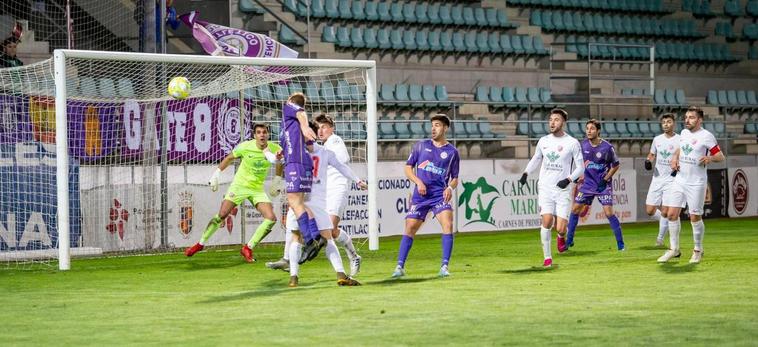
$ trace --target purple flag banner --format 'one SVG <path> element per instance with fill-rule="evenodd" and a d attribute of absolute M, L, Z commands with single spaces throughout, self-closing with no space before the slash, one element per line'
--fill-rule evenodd
<path fill-rule="evenodd" d="M 275 58 L 297 58 L 299 53 L 265 35 L 250 32 L 239 29 L 219 25 L 206 22 L 198 19 L 199 12 L 193 11 L 179 17 L 184 23 L 192 29 L 193 36 L 201 45 L 208 54 L 215 56 L 236 56 Z"/>

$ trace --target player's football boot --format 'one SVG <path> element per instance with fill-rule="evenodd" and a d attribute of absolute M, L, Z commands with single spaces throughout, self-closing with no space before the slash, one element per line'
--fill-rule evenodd
<path fill-rule="evenodd" d="M 302 251 L 301 257 L 298 264 L 302 264 L 308 261 L 315 259 L 318 255 L 321 249 L 326 245 L 327 241 L 322 237 L 317 240 L 312 242 L 304 247 Z"/>
<path fill-rule="evenodd" d="M 345 277 L 347 278 L 342 278 L 337 280 L 338 287 L 339 286 L 359 286 L 362 284 L 361 283 L 354 279 L 350 277 Z"/>
<path fill-rule="evenodd" d="M 296 276 L 290 276 L 290 279 L 288 285 L 289 287 L 293 288 L 298 286 L 298 277 Z"/>
<path fill-rule="evenodd" d="M 543 267 L 546 268 L 551 268 L 552 266 L 552 259 L 550 258 L 546 258 L 545 260 L 544 258 Z"/>
<path fill-rule="evenodd" d="M 265 266 L 270 269 L 289 271 L 289 260 L 282 258 L 281 259 L 275 262 L 266 262 Z"/>
<path fill-rule="evenodd" d="M 250 248 L 246 243 L 240 251 L 241 256 L 242 255 L 246 262 L 251 263 L 255 261 L 253 257 L 253 252 L 251 248 Z"/>
<path fill-rule="evenodd" d="M 565 238 L 560 235 L 557 235 L 556 242 L 557 246 L 557 250 L 561 253 L 565 252 L 568 248 L 566 244 Z"/>
<path fill-rule="evenodd" d="M 690 264 L 699 264 L 701 261 L 703 252 L 700 250 L 694 250 L 692 255 L 689 261 Z"/>
<path fill-rule="evenodd" d="M 664 263 L 676 257 L 677 258 L 681 256 L 681 254 L 679 250 L 674 250 L 668 249 L 662 256 L 657 259 L 657 262 L 662 263 Z"/>
<path fill-rule="evenodd" d="M 398 278 L 402 277 L 406 275 L 405 269 L 403 267 L 397 266 L 391 276 L 393 278 Z"/>
<path fill-rule="evenodd" d="M 191 247 L 187 248 L 184 253 L 187 257 L 191 257 L 192 256 L 196 253 L 204 249 L 204 245 L 200 244 L 201 243 L 197 243 Z"/>
<path fill-rule="evenodd" d="M 361 263 L 362 259 L 359 255 L 350 261 L 350 276 L 353 277 L 357 275 L 360 271 Z"/>
<path fill-rule="evenodd" d="M 438 277 L 440 277 L 442 278 L 450 276 L 450 273 L 447 265 L 442 265 L 438 273 Z"/>

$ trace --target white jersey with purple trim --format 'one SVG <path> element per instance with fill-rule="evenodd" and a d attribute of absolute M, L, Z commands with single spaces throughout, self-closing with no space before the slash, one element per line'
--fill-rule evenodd
<path fill-rule="evenodd" d="M 327 201 L 328 171 L 328 167 L 330 166 L 336 169 L 338 173 L 347 178 L 356 182 L 361 181 L 352 171 L 348 166 L 340 162 L 335 153 L 318 144 L 314 144 L 311 158 L 313 161 L 313 178 L 311 191 L 307 201 L 320 206 L 325 206 Z"/>

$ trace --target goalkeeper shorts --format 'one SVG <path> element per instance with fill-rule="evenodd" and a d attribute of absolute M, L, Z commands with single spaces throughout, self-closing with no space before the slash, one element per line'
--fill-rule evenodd
<path fill-rule="evenodd" d="M 242 186 L 236 185 L 232 185 L 228 190 L 224 198 L 224 199 L 232 202 L 236 205 L 240 205 L 244 200 L 249 200 L 253 206 L 257 206 L 258 203 L 271 203 L 271 199 L 269 197 L 263 189 L 255 189 L 249 188 Z"/>

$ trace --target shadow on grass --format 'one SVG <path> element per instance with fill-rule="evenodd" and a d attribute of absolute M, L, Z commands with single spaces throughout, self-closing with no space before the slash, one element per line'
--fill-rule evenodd
<path fill-rule="evenodd" d="M 374 285 L 385 286 L 405 284 L 418 283 L 438 279 L 438 277 L 433 277 L 411 278 L 388 278 L 383 280 L 368 282 L 363 283 L 366 285 Z"/>
<path fill-rule="evenodd" d="M 217 269 L 223 269 L 246 265 L 247 263 L 237 259 L 228 261 L 221 261 L 217 259 L 203 261 L 203 259 L 195 259 L 189 260 L 185 263 L 185 270 L 194 271 L 200 270 Z"/>
<path fill-rule="evenodd" d="M 249 299 L 254 298 L 274 296 L 291 292 L 301 292 L 304 290 L 308 290 L 321 289 L 325 288 L 324 283 L 333 283 L 336 288 L 336 283 L 332 281 L 321 281 L 311 282 L 309 281 L 305 283 L 301 282 L 297 288 L 291 288 L 287 287 L 288 279 L 272 279 L 267 281 L 260 283 L 261 289 L 248 291 L 227 295 L 211 296 L 204 300 L 198 301 L 198 303 L 203 304 L 225 302 Z"/>
<path fill-rule="evenodd" d="M 498 271 L 499 273 L 508 274 L 526 274 L 533 273 L 548 272 L 558 270 L 560 266 L 557 264 L 553 264 L 552 267 L 547 268 L 540 266 L 534 266 L 526 268 L 516 269 L 510 269 Z"/>
<path fill-rule="evenodd" d="M 698 264 L 687 263 L 680 265 L 676 263 L 664 263 L 660 265 L 661 271 L 672 274 L 689 273 L 696 269 Z"/>
<path fill-rule="evenodd" d="M 664 251 L 668 249 L 668 247 L 664 246 L 641 246 L 636 248 L 636 249 L 641 250 L 657 250 Z"/>
<path fill-rule="evenodd" d="M 569 250 L 567 251 L 559 254 L 559 257 L 567 257 L 586 256 L 591 256 L 595 255 L 599 253 L 598 251 L 590 250 Z"/>

